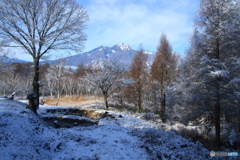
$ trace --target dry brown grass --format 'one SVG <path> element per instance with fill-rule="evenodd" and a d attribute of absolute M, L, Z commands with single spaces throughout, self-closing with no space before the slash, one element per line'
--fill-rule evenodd
<path fill-rule="evenodd" d="M 62 96 L 59 101 L 58 106 L 60 106 L 67 107 L 65 106 L 77 107 L 83 105 L 87 103 L 87 104 L 103 102 L 103 98 L 102 97 L 98 97 L 90 96 L 91 97 L 85 96 L 80 97 L 70 96 Z M 47 105 L 51 105 L 55 106 L 57 103 L 58 99 L 56 98 L 46 98 L 45 100 L 45 104 Z"/>

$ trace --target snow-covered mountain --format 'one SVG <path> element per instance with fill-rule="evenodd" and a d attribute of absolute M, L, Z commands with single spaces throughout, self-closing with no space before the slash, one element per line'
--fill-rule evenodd
<path fill-rule="evenodd" d="M 111 47 L 105 46 L 100 46 L 94 49 L 84 53 L 78 54 L 71 56 L 65 58 L 66 62 L 65 66 L 73 67 L 77 67 L 80 64 L 88 65 L 93 62 L 100 59 L 114 59 L 118 60 L 128 66 L 130 65 L 133 58 L 137 51 L 131 48 L 128 44 L 122 43 L 118 43 Z M 16 62 L 22 63 L 26 63 L 27 61 L 20 60 L 15 58 L 9 58 L 5 56 L 0 56 L 0 62 L 4 61 L 6 63 L 10 64 Z M 149 67 L 151 65 L 153 61 L 155 56 L 155 52 L 147 51 L 149 50 L 144 50 L 144 55 L 145 53 L 148 57 L 148 61 L 147 63 Z M 182 55 L 176 52 L 174 52 L 179 60 L 180 65 L 183 60 L 184 59 Z M 46 60 L 48 61 L 44 61 L 40 62 L 41 64 L 45 63 L 56 64 L 58 60 Z"/>
<path fill-rule="evenodd" d="M 128 65 L 131 63 L 132 59 L 136 53 L 137 51 L 132 49 L 128 44 L 122 43 L 118 43 L 111 47 L 105 46 L 100 46 L 90 51 L 75 55 L 64 58 L 66 59 L 66 65 L 69 66 L 77 66 L 80 64 L 88 65 L 89 64 L 99 59 L 116 59 L 125 64 Z M 155 52 L 145 51 L 145 54 L 147 54 L 149 58 L 149 61 L 152 61 L 155 55 Z M 56 60 L 52 60 L 54 61 L 44 61 L 52 64 L 56 63 Z"/>
<path fill-rule="evenodd" d="M 111 48 L 118 51 L 123 51 L 132 50 L 130 46 L 128 44 L 122 43 L 118 43 L 116 44 Z"/>
<path fill-rule="evenodd" d="M 111 47 L 105 46 L 101 46 L 94 49 L 88 52 L 85 52 L 81 54 L 73 55 L 75 56 L 66 57 L 66 65 L 71 66 L 77 66 L 80 64 L 88 65 L 88 64 L 92 63 L 97 60 L 102 59 L 114 59 L 118 60 L 128 66 L 130 65 L 133 58 L 137 51 L 131 48 L 128 44 L 122 43 L 118 43 Z M 148 58 L 148 62 L 147 63 L 149 67 L 152 63 L 156 54 L 155 52 L 144 50 L 144 54 L 146 54 Z M 184 60 L 185 59 L 184 56 L 176 52 L 173 52 L 176 56 L 178 60 L 178 65 L 180 65 Z"/>

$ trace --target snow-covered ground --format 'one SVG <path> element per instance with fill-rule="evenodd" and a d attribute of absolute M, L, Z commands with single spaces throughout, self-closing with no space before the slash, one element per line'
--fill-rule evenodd
<path fill-rule="evenodd" d="M 108 111 L 108 117 L 99 119 L 98 125 L 94 125 L 86 127 L 77 126 L 70 128 L 53 128 L 47 125 L 42 119 L 42 117 L 53 116 L 53 113 L 46 112 L 47 110 L 61 108 L 63 107 L 40 106 L 39 115 L 37 116 L 27 109 L 25 104 L 21 102 L 13 100 L 7 100 L 3 98 L 0 98 L 0 159 L 3 160 L 22 159 L 26 160 L 30 159 L 39 160 L 57 160 L 61 159 L 86 160 L 116 160 L 120 159 L 124 160 L 167 159 L 210 159 L 209 152 L 207 149 L 203 148 L 200 143 L 194 143 L 172 132 L 161 131 L 155 124 L 121 113 L 117 113 L 112 111 Z M 98 112 L 102 113 L 106 112 L 103 110 L 98 110 Z"/>

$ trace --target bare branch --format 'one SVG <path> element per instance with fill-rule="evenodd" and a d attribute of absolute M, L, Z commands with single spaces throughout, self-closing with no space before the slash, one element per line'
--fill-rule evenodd
<path fill-rule="evenodd" d="M 88 19 L 88 15 L 81 6 L 72 0 L 45 0 L 41 1 L 37 0 L 19 0 L 17 4 L 15 0 L 3 0 L 0 4 L 0 35 L 2 38 L 6 38 L 13 43 L 17 44 L 23 47 L 27 52 L 33 56 L 41 58 L 45 54 L 50 50 L 66 49 L 68 50 L 81 51 L 83 47 L 83 43 L 86 39 L 86 35 L 83 33 L 83 29 L 85 29 L 85 24 Z"/>

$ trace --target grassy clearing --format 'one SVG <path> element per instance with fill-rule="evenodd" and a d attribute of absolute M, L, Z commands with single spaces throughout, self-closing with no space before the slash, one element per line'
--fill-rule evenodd
<path fill-rule="evenodd" d="M 80 106 L 85 104 L 88 103 L 103 103 L 103 99 L 102 97 L 88 96 L 77 97 L 73 96 L 62 96 L 59 101 L 58 106 L 66 107 L 67 106 L 76 107 L 80 107 Z M 45 99 L 45 104 L 47 105 L 51 105 L 53 106 L 57 104 L 58 99 L 54 97 L 55 98 L 50 98 L 50 97 Z"/>

